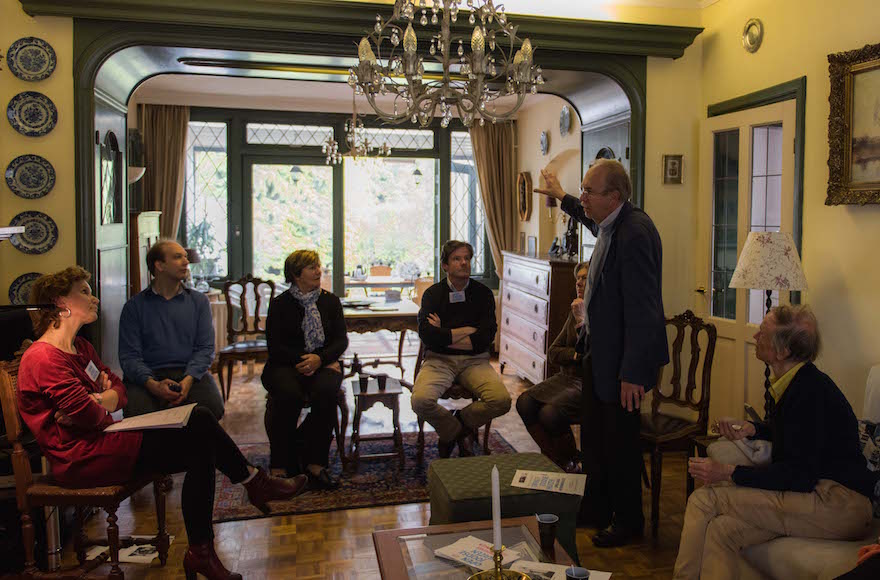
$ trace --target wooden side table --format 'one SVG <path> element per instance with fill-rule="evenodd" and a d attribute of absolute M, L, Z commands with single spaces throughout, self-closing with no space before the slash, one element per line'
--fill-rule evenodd
<path fill-rule="evenodd" d="M 375 377 L 371 377 L 366 392 L 361 392 L 358 380 L 352 380 L 352 387 L 355 411 L 352 426 L 350 461 L 356 466 L 360 459 L 383 459 L 397 456 L 402 467 L 405 458 L 399 418 L 400 414 L 399 403 L 399 397 L 402 392 L 401 382 L 388 376 L 385 390 L 378 390 L 378 381 Z M 377 403 L 381 403 L 392 410 L 393 422 L 393 433 L 389 435 L 385 434 L 374 434 L 361 436 L 359 432 L 362 413 Z M 360 455 L 360 442 L 368 440 L 390 440 L 394 440 L 394 452 Z"/>

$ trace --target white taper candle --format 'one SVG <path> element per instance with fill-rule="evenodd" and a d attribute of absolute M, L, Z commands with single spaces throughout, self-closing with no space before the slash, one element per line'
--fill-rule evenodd
<path fill-rule="evenodd" d="M 491 474 L 492 498 L 493 537 L 495 550 L 501 550 L 502 546 L 501 531 L 501 509 L 500 496 L 499 473 L 496 466 L 493 466 Z"/>

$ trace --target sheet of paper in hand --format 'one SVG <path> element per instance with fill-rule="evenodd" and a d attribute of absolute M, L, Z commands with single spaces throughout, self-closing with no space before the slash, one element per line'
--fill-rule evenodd
<path fill-rule="evenodd" d="M 181 428 L 186 425 L 193 410 L 197 404 L 193 403 L 177 407 L 173 407 L 160 411 L 132 417 L 128 417 L 107 427 L 104 431 L 107 432 L 137 430 L 173 428 Z"/>

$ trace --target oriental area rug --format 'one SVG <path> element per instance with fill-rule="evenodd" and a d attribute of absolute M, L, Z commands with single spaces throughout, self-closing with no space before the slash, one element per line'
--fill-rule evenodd
<path fill-rule="evenodd" d="M 429 464 L 438 458 L 436 432 L 426 432 L 424 458 L 421 464 L 417 460 L 417 432 L 403 432 L 405 463 L 401 468 L 397 459 L 389 459 L 361 461 L 356 469 L 350 465 L 344 472 L 334 444 L 331 450 L 329 471 L 340 478 L 341 484 L 337 490 L 308 491 L 290 501 L 272 502 L 269 516 L 290 515 L 428 501 L 427 472 Z M 248 502 L 243 486 L 233 484 L 218 471 L 213 519 L 215 523 L 266 517 Z M 252 465 L 268 468 L 269 443 L 241 445 L 241 450 Z M 489 440 L 490 453 L 495 454 L 515 453 L 514 449 L 497 431 L 492 430 Z M 361 441 L 361 454 L 393 452 L 393 441 Z M 452 457 L 458 456 L 455 450 Z"/>

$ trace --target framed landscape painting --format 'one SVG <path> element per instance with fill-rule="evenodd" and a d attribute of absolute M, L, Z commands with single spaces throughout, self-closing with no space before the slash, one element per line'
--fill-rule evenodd
<path fill-rule="evenodd" d="M 866 46 L 862 49 L 828 55 L 831 82 L 829 126 L 829 178 L 826 205 L 880 203 L 880 44 Z"/>

